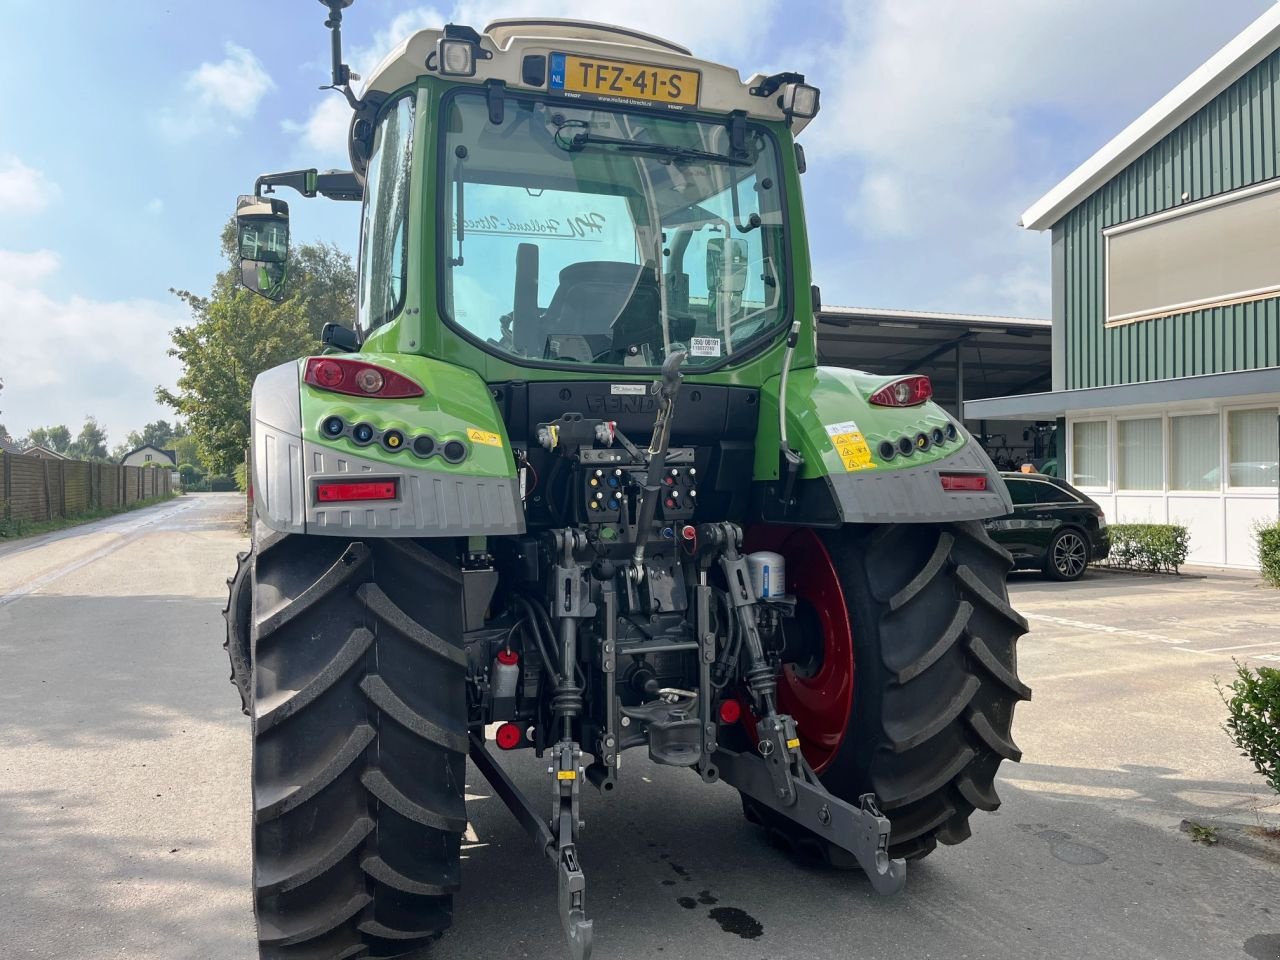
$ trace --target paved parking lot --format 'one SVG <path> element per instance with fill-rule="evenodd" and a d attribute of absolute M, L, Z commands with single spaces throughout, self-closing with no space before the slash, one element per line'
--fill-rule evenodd
<path fill-rule="evenodd" d="M 1211 680 L 1231 674 L 1233 656 L 1258 665 L 1280 658 L 1280 593 L 1240 579 L 1179 579 L 1094 573 L 1068 586 L 1017 576 L 1012 599 L 1033 625 L 1021 648 L 1019 666 L 1035 697 L 1019 707 L 1015 729 L 1025 762 L 1003 767 L 1000 811 L 975 817 L 973 839 L 911 866 L 902 896 L 874 896 L 864 878 L 800 865 L 763 843 L 726 786 L 706 787 L 686 771 L 654 767 L 637 755 L 624 767 L 621 792 L 607 801 L 588 791 L 582 856 L 597 933 L 596 959 L 818 960 L 1024 960 L 1035 958 L 1130 960 L 1276 959 L 1280 954 L 1280 863 L 1228 847 L 1194 845 L 1179 823 L 1280 824 L 1280 805 L 1219 729 L 1224 712 Z M 0 932 L 6 959 L 250 960 L 255 956 L 249 891 L 248 732 L 221 653 L 223 580 L 235 564 L 240 504 L 230 495 L 199 495 L 29 544 L 0 548 Z M 563 959 L 552 872 L 482 779 L 472 773 L 468 794 L 472 825 L 454 928 L 423 960 Z M 511 763 L 512 775 L 536 797 L 546 790 L 544 770 L 530 756 Z"/>

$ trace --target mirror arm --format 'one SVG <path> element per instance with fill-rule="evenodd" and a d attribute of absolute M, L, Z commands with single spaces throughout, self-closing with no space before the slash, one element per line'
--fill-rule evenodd
<path fill-rule="evenodd" d="M 360 201 L 363 196 L 363 187 L 352 171 L 329 171 L 321 174 L 314 168 L 262 175 L 255 182 L 255 196 L 274 193 L 276 187 L 290 187 L 309 199 L 319 195 L 330 199 Z"/>

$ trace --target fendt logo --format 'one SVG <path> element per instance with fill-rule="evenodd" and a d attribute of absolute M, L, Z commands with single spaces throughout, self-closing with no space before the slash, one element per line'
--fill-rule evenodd
<path fill-rule="evenodd" d="M 620 414 L 641 414 L 652 413 L 656 411 L 656 401 L 654 397 L 646 394 L 637 396 L 633 395 L 596 395 L 587 397 L 587 405 L 590 412 L 594 415 L 610 415 L 615 417 Z"/>

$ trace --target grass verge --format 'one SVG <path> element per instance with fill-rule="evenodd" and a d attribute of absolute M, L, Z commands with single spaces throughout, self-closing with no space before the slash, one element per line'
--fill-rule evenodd
<path fill-rule="evenodd" d="M 0 542 L 38 536 L 121 514 L 168 501 L 177 498 L 179 494 L 174 493 L 163 496 L 135 502 L 123 507 L 100 508 L 70 517 L 56 517 L 52 520 L 32 521 L 15 519 L 7 521 L 0 516 Z"/>

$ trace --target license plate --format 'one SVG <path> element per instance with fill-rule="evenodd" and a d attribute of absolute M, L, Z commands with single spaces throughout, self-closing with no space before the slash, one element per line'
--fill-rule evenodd
<path fill-rule="evenodd" d="M 570 96 L 666 105 L 674 109 L 697 106 L 701 73 L 696 71 L 592 57 L 553 53 L 551 57 L 550 90 Z"/>

